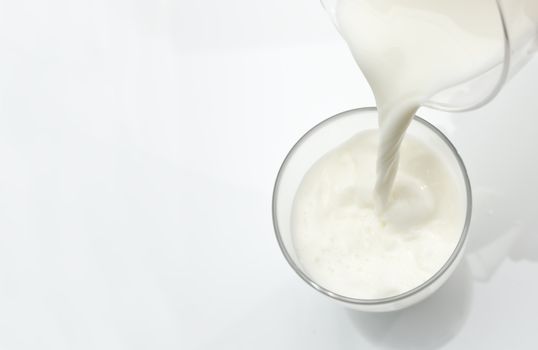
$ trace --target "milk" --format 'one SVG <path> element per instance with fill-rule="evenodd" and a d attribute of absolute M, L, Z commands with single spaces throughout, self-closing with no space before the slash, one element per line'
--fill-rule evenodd
<path fill-rule="evenodd" d="M 485 73 L 501 62 L 504 57 L 504 37 L 499 13 L 494 0 L 338 0 L 335 11 L 337 26 L 373 91 L 379 112 L 380 142 L 377 166 L 376 198 L 380 209 L 386 205 L 398 166 L 398 146 L 412 117 L 421 105 L 440 91 Z M 538 2 L 534 0 L 505 0 L 502 5 L 508 17 L 518 19 L 509 23 L 514 51 L 536 34 L 536 20 L 538 13 Z"/>
<path fill-rule="evenodd" d="M 305 272 L 316 282 L 332 291 L 345 296 L 366 299 L 388 297 L 410 290 L 428 279 L 446 262 L 458 242 L 465 219 L 465 189 L 441 152 L 408 135 L 402 142 L 399 170 L 390 201 L 382 217 L 376 213 L 374 205 L 375 166 L 378 143 L 378 130 L 371 130 L 362 132 L 328 153 L 315 163 L 305 176 L 295 197 L 291 222 L 295 248 Z"/>
<path fill-rule="evenodd" d="M 405 292 L 423 283 L 440 269 L 456 247 L 464 225 L 466 204 L 464 192 L 454 177 L 454 173 L 434 149 L 404 134 L 418 108 L 438 92 L 489 71 L 502 61 L 504 52 L 503 34 L 498 11 L 493 0 L 339 0 L 334 10 L 337 26 L 373 91 L 379 113 L 379 130 L 360 134 L 322 157 L 305 176 L 295 198 L 292 216 L 293 241 L 302 266 L 312 279 L 329 290 L 345 296 L 366 299 L 389 297 Z M 536 11 L 535 0 L 513 0 L 505 2 L 507 12 Z M 512 28 L 516 36 L 535 35 L 534 22 L 522 21 Z"/>

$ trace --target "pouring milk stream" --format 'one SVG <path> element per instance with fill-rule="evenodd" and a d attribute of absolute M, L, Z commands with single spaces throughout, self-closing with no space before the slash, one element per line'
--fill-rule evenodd
<path fill-rule="evenodd" d="M 440 1 L 422 0 L 339 0 L 336 6 L 336 22 L 353 55 L 373 90 L 379 112 L 380 142 L 378 153 L 376 195 L 380 208 L 386 205 L 398 166 L 398 149 L 406 128 L 417 109 L 438 92 L 488 71 L 503 59 L 504 44 L 499 12 L 494 0 L 444 0 Z M 503 2 L 504 13 L 512 14 L 523 11 L 536 19 L 538 0 L 512 0 Z M 531 20 L 525 21 L 519 15 L 519 20 L 513 22 L 511 28 L 512 36 L 525 38 L 529 34 L 536 36 L 536 23 Z"/>

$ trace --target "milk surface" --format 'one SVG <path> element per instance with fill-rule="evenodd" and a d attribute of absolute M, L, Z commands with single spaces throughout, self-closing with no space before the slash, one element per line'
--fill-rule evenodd
<path fill-rule="evenodd" d="M 345 296 L 366 299 L 387 297 L 399 294 L 420 285 L 441 268 L 457 245 L 465 220 L 465 190 L 455 174 L 456 169 L 450 169 L 443 156 L 433 148 L 408 135 L 401 144 L 401 160 L 391 199 L 382 215 L 377 214 L 374 205 L 375 166 L 378 143 L 378 130 L 363 131 L 323 157 L 306 174 L 295 198 L 292 216 L 292 229 L 295 249 L 306 272 L 313 280 L 332 291 Z"/>
<path fill-rule="evenodd" d="M 332 291 L 345 296 L 366 299 L 389 297 L 402 293 L 418 286 L 436 273 L 448 259 L 456 246 L 464 227 L 466 204 L 465 194 L 455 177 L 455 173 L 435 150 L 404 134 L 418 107 L 439 92 L 486 72 L 502 61 L 504 52 L 503 32 L 495 0 L 341 0 L 336 4 L 335 15 L 338 29 L 347 42 L 356 61 L 371 86 L 379 112 L 379 130 L 360 134 L 320 159 L 306 175 L 296 195 L 292 215 L 292 228 L 294 244 L 303 267 L 313 280 Z M 530 13 L 512 26 L 514 38 L 525 38 L 536 35 L 537 0 L 512 0 L 504 2 L 507 13 Z"/>

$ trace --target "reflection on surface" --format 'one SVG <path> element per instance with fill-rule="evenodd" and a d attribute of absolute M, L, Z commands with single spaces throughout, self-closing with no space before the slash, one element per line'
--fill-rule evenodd
<path fill-rule="evenodd" d="M 538 236 L 532 224 L 533 217 L 530 211 L 524 211 L 509 204 L 518 198 L 511 198 L 501 192 L 486 188 L 478 188 L 475 192 L 475 200 L 473 220 L 469 236 L 469 246 L 466 254 L 473 277 L 478 281 L 487 282 L 507 258 L 517 261 L 521 260 L 538 261 Z"/>
<path fill-rule="evenodd" d="M 349 311 L 349 316 L 357 331 L 377 347 L 393 349 L 427 349 L 438 348 L 447 342 L 459 332 L 466 320 L 471 302 L 472 286 L 470 271 L 467 262 L 463 261 L 451 277 L 434 295 L 422 302 L 409 308 L 395 312 L 385 313 L 365 313 L 354 311 Z"/>

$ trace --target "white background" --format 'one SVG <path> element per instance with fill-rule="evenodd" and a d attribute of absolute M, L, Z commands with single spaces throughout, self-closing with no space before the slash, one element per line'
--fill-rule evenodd
<path fill-rule="evenodd" d="M 279 252 L 272 228 L 270 206 L 273 181 L 286 152 L 306 130 L 326 117 L 354 107 L 374 105 L 372 95 L 344 45 L 317 0 L 267 0 L 193 1 L 139 0 L 15 1 L 0 0 L 0 349 L 362 349 L 375 348 L 422 349 L 537 349 L 538 293 L 538 170 L 536 153 L 538 149 L 538 64 L 532 62 L 514 79 L 494 102 L 479 111 L 454 116 L 426 110 L 419 113 L 442 129 L 454 141 L 469 169 L 475 200 L 469 247 L 462 265 L 442 289 L 427 301 L 399 313 L 372 315 L 351 312 L 325 299 L 294 275 Z"/>

